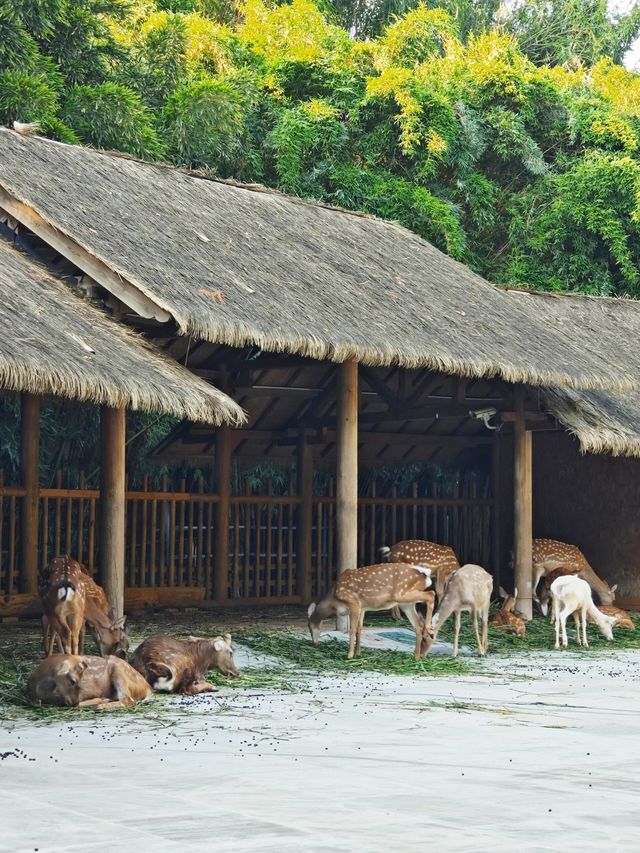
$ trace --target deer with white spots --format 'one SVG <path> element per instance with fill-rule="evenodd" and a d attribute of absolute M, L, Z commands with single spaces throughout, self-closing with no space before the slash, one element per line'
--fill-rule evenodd
<path fill-rule="evenodd" d="M 404 540 L 397 543 L 392 547 L 384 546 L 379 549 L 380 558 L 391 563 L 403 563 L 427 565 L 432 569 L 435 593 L 438 599 L 441 598 L 447 578 L 454 571 L 460 567 L 460 563 L 455 553 L 451 547 L 431 542 L 427 540 Z M 400 615 L 398 608 L 393 609 L 392 618 L 399 621 Z"/>
<path fill-rule="evenodd" d="M 449 577 L 441 600 L 432 621 L 431 628 L 425 625 L 425 651 L 430 649 L 443 625 L 453 612 L 455 616 L 455 627 L 453 656 L 457 657 L 458 653 L 461 612 L 470 612 L 477 642 L 479 655 L 484 657 L 488 650 L 488 629 L 489 609 L 493 583 L 493 577 L 481 567 L 473 564 L 466 564 L 454 572 Z M 478 626 L 478 615 L 482 623 L 482 634 L 480 634 Z"/>
<path fill-rule="evenodd" d="M 363 568 L 347 570 L 342 573 L 329 593 L 317 603 L 312 603 L 308 610 L 309 627 L 313 645 L 317 645 L 320 639 L 322 620 L 338 614 L 348 614 L 350 618 L 350 636 L 348 660 L 360 654 L 362 626 L 366 612 L 391 609 L 396 606 L 406 615 L 416 633 L 415 658 L 420 660 L 423 650 L 423 637 L 425 625 L 430 625 L 436 596 L 431 588 L 431 567 L 401 563 L 383 563 Z M 426 621 L 418 614 L 415 607 L 416 603 L 425 603 L 427 608 Z"/>
<path fill-rule="evenodd" d="M 526 636 L 526 626 L 524 620 L 516 615 L 512 612 L 515 607 L 518 593 L 517 588 L 514 591 L 513 595 L 509 595 L 502 587 L 499 587 L 500 594 L 503 599 L 503 603 L 501 607 L 495 614 L 490 623 L 492 627 L 504 629 L 507 633 L 511 633 L 522 639 Z"/>
<path fill-rule="evenodd" d="M 599 577 L 590 565 L 583 554 L 576 546 L 549 539 L 534 539 L 532 544 L 533 572 L 532 580 L 534 593 L 541 578 L 556 569 L 564 568 L 565 569 L 574 570 L 578 577 L 586 581 L 599 598 L 601 603 L 607 605 L 613 605 L 615 598 L 616 584 L 611 587 Z"/>
<path fill-rule="evenodd" d="M 602 635 L 610 642 L 613 638 L 613 627 L 615 619 L 600 612 L 593 602 L 590 585 L 586 581 L 575 575 L 557 577 L 550 586 L 553 616 L 556 634 L 555 648 L 560 649 L 560 635 L 562 635 L 562 647 L 568 647 L 568 642 L 566 628 L 566 622 L 569 615 L 573 615 L 576 628 L 578 644 L 588 648 L 586 629 L 587 616 L 597 625 Z"/>

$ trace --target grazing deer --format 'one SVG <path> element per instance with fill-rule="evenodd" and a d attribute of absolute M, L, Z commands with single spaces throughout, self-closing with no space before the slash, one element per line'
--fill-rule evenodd
<path fill-rule="evenodd" d="M 576 569 L 579 577 L 586 581 L 598 596 L 602 604 L 609 605 L 614 603 L 617 584 L 611 587 L 596 574 L 580 550 L 575 546 L 549 539 L 534 539 L 532 548 L 533 564 L 533 590 L 535 590 L 541 577 L 558 568 Z"/>
<path fill-rule="evenodd" d="M 539 595 L 537 595 L 537 600 L 543 615 L 547 615 L 551 601 L 551 594 L 550 589 L 552 584 L 558 577 L 571 576 L 576 576 L 578 571 L 577 566 L 567 568 L 558 568 L 551 571 L 543 577 L 543 579 Z"/>
<path fill-rule="evenodd" d="M 124 629 L 126 617 L 116 618 L 115 610 L 110 608 L 105 592 L 91 577 L 80 563 L 67 557 L 61 557 L 56 560 L 68 560 L 80 567 L 81 575 L 75 571 L 75 583 L 83 586 L 85 599 L 84 612 L 84 619 L 92 630 L 101 655 L 115 655 L 126 659 L 129 641 Z M 61 652 L 65 652 L 57 631 L 51 631 L 46 608 L 42 618 L 44 646 L 45 654 L 51 654 L 56 638 Z M 52 561 L 42 573 L 40 579 L 40 593 L 44 603 L 43 591 L 47 589 L 50 582 Z M 82 654 L 84 650 L 85 631 L 83 622 L 79 640 L 78 654 Z"/>
<path fill-rule="evenodd" d="M 96 705 L 100 709 L 126 707 L 137 701 L 143 701 L 151 696 L 152 692 L 144 678 L 125 661 L 114 656 L 104 657 L 57 654 L 48 657 L 40 663 L 28 680 L 27 693 L 33 701 L 45 704 L 79 707 Z"/>
<path fill-rule="evenodd" d="M 391 563 L 408 563 L 414 565 L 428 565 L 432 570 L 432 575 L 435 582 L 435 592 L 437 596 L 441 597 L 447 577 L 454 571 L 459 568 L 460 564 L 455 553 L 451 547 L 424 540 L 405 540 L 397 543 L 391 548 L 384 546 L 379 549 L 380 557 Z"/>
<path fill-rule="evenodd" d="M 79 651 L 80 639 L 84 626 L 86 597 L 83 572 L 79 563 L 66 555 L 52 559 L 41 575 L 39 581 L 39 591 L 43 608 L 43 630 L 46 656 L 52 655 L 54 642 L 57 634 L 64 653 L 77 655 Z"/>
<path fill-rule="evenodd" d="M 490 601 L 493 585 L 492 576 L 481 567 L 473 564 L 466 564 L 454 572 L 449 577 L 441 600 L 433 619 L 431 629 L 425 625 L 423 648 L 428 652 L 445 622 L 451 614 L 455 613 L 455 627 L 453 656 L 457 658 L 458 652 L 461 612 L 466 611 L 470 612 L 478 646 L 479 656 L 485 656 L 488 650 L 488 625 Z M 478 627 L 478 615 L 482 622 L 482 636 L 480 635 Z"/>
<path fill-rule="evenodd" d="M 418 661 L 421 656 L 421 645 L 425 622 L 415 609 L 416 603 L 424 602 L 427 607 L 426 624 L 430 624 L 436 596 L 431 589 L 431 567 L 397 563 L 384 563 L 362 568 L 344 571 L 328 594 L 317 603 L 312 603 L 308 610 L 308 621 L 313 646 L 320 641 L 322 621 L 329 616 L 348 613 L 350 620 L 350 635 L 348 660 L 360 654 L 362 626 L 366 612 L 384 610 L 397 606 L 405 614 L 412 625 L 416 634 L 415 656 Z"/>
<path fill-rule="evenodd" d="M 526 628 L 524 620 L 516 615 L 512 612 L 515 607 L 517 599 L 517 587 L 514 591 L 513 595 L 509 595 L 502 587 L 499 587 L 500 594 L 503 599 L 503 603 L 501 607 L 495 614 L 490 623 L 491 626 L 497 628 L 504 628 L 507 633 L 513 633 L 519 638 L 524 638 L 526 635 Z"/>
<path fill-rule="evenodd" d="M 130 663 L 147 681 L 157 691 L 180 693 L 191 695 L 218 690 L 214 685 L 206 681 L 207 672 L 214 668 L 227 676 L 239 676 L 234 660 L 232 643 L 230 634 L 209 639 L 191 637 L 186 640 L 175 639 L 166 635 L 158 634 L 147 638 L 135 651 Z"/>
<path fill-rule="evenodd" d="M 629 614 L 624 610 L 615 606 L 607 605 L 601 605 L 597 607 L 601 613 L 614 619 L 614 627 L 616 627 L 635 630 L 635 623 Z M 588 621 L 592 624 L 596 624 L 588 613 L 587 615 Z"/>
<path fill-rule="evenodd" d="M 562 636 L 562 646 L 566 648 L 568 644 L 566 628 L 566 622 L 569 615 L 573 615 L 576 627 L 578 644 L 588 648 L 586 628 L 588 615 L 598 627 L 602 635 L 610 642 L 613 638 L 612 628 L 615 623 L 615 619 L 600 612 L 593 602 L 589 583 L 576 575 L 568 575 L 556 578 L 551 585 L 551 596 L 556 635 L 555 648 L 560 649 L 560 632 Z M 582 638 L 580 633 L 582 623 Z"/>
<path fill-rule="evenodd" d="M 126 659 L 129 646 L 129 640 L 125 632 L 126 615 L 117 619 L 115 608 L 110 608 L 104 589 L 96 583 L 90 575 L 84 574 L 84 581 L 86 597 L 85 612 L 85 619 L 94 634 L 101 656 L 112 655 Z M 81 651 L 83 648 L 84 630 L 81 639 Z"/>

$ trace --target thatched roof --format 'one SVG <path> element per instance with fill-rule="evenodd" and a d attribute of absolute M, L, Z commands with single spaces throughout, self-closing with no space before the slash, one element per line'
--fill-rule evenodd
<path fill-rule="evenodd" d="M 254 187 L 245 187 L 195 176 L 179 170 L 32 137 L 23 137 L 5 129 L 0 131 L 0 187 L 116 272 L 122 280 L 172 316 L 183 334 L 234 346 L 253 344 L 265 350 L 297 353 L 338 362 L 353 358 L 365 364 L 426 367 L 468 377 L 500 376 L 509 381 L 580 388 L 632 388 L 623 364 L 586 343 L 580 330 L 561 330 L 544 325 L 526 303 L 516 301 L 404 228 L 392 223 L 315 204 Z"/>
<path fill-rule="evenodd" d="M 574 391 L 565 388 L 546 389 L 543 393 L 549 411 L 568 430 L 576 436 L 584 452 L 606 452 L 615 455 L 640 456 L 640 349 L 637 342 L 640 338 L 640 300 L 550 294 L 513 290 L 509 290 L 508 295 L 521 305 L 530 306 L 542 320 L 560 331 L 578 329 L 583 330 L 585 345 L 595 349 L 604 357 L 608 356 L 625 365 L 625 372 L 638 383 L 634 391 L 622 394 L 605 391 Z"/>
<path fill-rule="evenodd" d="M 122 325 L 113 321 L 24 254 L 0 238 L 0 389 L 53 395 L 100 404 L 168 414 L 181 418 L 213 424 L 226 423 L 238 424 L 244 419 L 242 409 L 227 396 L 194 375 Z"/>

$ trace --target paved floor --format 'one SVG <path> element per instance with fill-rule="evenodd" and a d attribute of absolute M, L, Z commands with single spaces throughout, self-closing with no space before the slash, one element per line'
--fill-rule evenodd
<path fill-rule="evenodd" d="M 136 851 L 253 851 L 285 853 L 343 853 L 358 851 L 630 851 L 640 850 L 640 763 L 638 759 L 638 709 L 640 705 L 639 652 L 612 652 L 604 656 L 568 653 L 539 653 L 517 658 L 488 658 L 485 674 L 460 678 L 398 678 L 368 674 L 310 679 L 305 692 L 233 691 L 181 701 L 156 717 L 102 715 L 89 722 L 36 727 L 32 724 L 0 725 L 0 851 L 97 851 L 113 853 Z"/>

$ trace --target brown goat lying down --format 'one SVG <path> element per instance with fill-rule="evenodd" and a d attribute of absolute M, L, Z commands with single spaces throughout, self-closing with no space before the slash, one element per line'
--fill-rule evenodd
<path fill-rule="evenodd" d="M 28 695 L 33 701 L 60 706 L 81 707 L 96 705 L 101 709 L 127 706 L 150 697 L 152 692 L 144 678 L 123 659 L 113 656 L 102 657 L 55 654 L 44 659 L 33 672 L 28 681 L 27 688 Z"/>
<path fill-rule="evenodd" d="M 230 634 L 209 639 L 191 638 L 184 640 L 175 639 L 167 635 L 157 634 L 146 639 L 135 651 L 130 662 L 156 691 L 192 694 L 215 691 L 216 687 L 206 681 L 207 672 L 212 669 L 217 669 L 225 676 L 239 676 L 233 656 Z"/>

